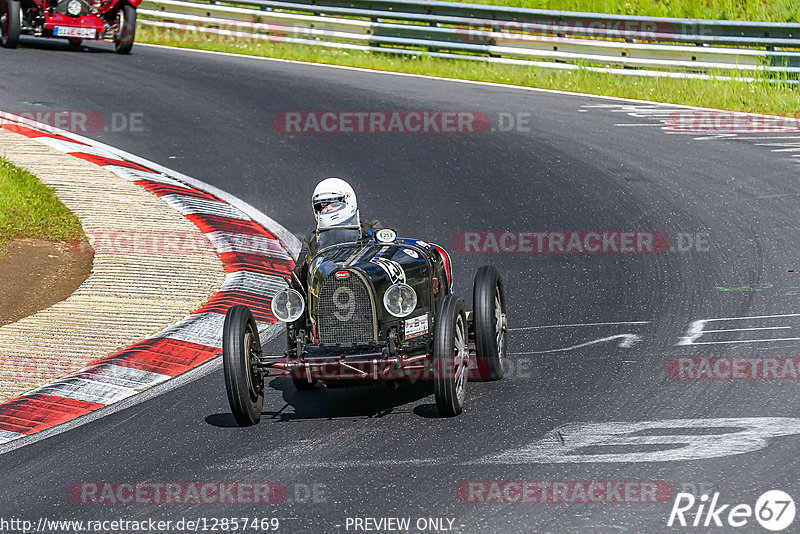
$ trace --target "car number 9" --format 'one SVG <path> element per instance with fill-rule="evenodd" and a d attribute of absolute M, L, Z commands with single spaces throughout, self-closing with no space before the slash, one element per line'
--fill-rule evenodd
<path fill-rule="evenodd" d="M 335 317 L 341 322 L 345 322 L 350 320 L 354 314 L 355 310 L 355 301 L 354 294 L 351 288 L 343 286 L 336 289 L 333 294 L 333 300 L 334 304 L 337 309 L 334 313 Z"/>

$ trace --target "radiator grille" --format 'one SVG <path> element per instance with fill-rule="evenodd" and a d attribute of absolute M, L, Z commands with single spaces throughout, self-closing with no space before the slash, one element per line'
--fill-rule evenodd
<path fill-rule="evenodd" d="M 329 344 L 342 343 L 362 343 L 374 341 L 374 324 L 372 303 L 369 293 L 369 289 L 359 277 L 351 273 L 349 277 L 340 279 L 333 274 L 327 277 L 322 286 L 319 295 L 317 314 L 319 339 L 321 343 Z"/>

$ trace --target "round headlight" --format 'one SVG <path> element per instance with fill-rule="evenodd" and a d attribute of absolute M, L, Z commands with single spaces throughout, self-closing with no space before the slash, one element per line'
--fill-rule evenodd
<path fill-rule="evenodd" d="M 414 290 L 409 285 L 402 283 L 398 283 L 389 287 L 384 294 L 383 301 L 385 309 L 392 315 L 396 317 L 405 317 L 415 310 L 417 303 L 417 296 Z"/>
<path fill-rule="evenodd" d="M 67 6 L 67 14 L 74 16 L 78 16 L 82 12 L 83 6 L 79 0 L 70 0 Z"/>
<path fill-rule="evenodd" d="M 293 322 L 301 317 L 305 309 L 305 304 L 303 296 L 296 290 L 287 288 L 277 293 L 273 298 L 271 304 L 271 308 L 274 315 L 277 319 L 283 322 Z"/>

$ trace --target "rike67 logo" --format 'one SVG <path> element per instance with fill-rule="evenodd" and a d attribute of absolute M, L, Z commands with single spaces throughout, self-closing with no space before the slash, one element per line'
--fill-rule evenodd
<path fill-rule="evenodd" d="M 754 506 L 745 503 L 733 505 L 719 503 L 719 492 L 714 493 L 709 502 L 709 496 L 704 494 L 698 498 L 690 493 L 677 493 L 668 521 L 666 526 L 721 527 L 745 528 L 749 532 L 754 532 L 753 518 L 766 530 L 777 532 L 786 530 L 794 521 L 796 513 L 796 506 L 791 496 L 780 490 L 771 490 L 762 494 L 756 501 Z"/>

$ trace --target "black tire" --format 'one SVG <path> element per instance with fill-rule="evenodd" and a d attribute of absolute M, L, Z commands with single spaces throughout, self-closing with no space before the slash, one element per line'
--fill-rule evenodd
<path fill-rule="evenodd" d="M 12 49 L 17 47 L 19 40 L 21 25 L 21 5 L 19 0 L 0 0 L 0 43 L 3 47 Z"/>
<path fill-rule="evenodd" d="M 130 54 L 135 38 L 137 15 L 136 9 L 126 2 L 118 12 L 116 16 L 116 27 L 113 38 L 115 50 L 117 54 Z"/>
<path fill-rule="evenodd" d="M 260 354 L 260 342 L 256 323 L 248 307 L 237 305 L 230 308 L 226 315 L 223 328 L 223 367 L 226 389 L 230 406 L 236 422 L 241 426 L 250 426 L 259 423 L 263 406 L 263 375 L 255 365 Z"/>
<path fill-rule="evenodd" d="M 469 370 L 468 333 L 463 301 L 453 295 L 447 295 L 442 298 L 437 315 L 434 333 L 433 365 L 434 371 L 434 390 L 437 408 L 441 416 L 448 417 L 459 415 L 462 411 L 465 399 Z"/>
<path fill-rule="evenodd" d="M 71 37 L 67 39 L 71 48 L 79 48 L 82 44 L 84 39 L 75 37 Z"/>
<path fill-rule="evenodd" d="M 504 291 L 501 277 L 495 267 L 487 265 L 480 268 L 475 276 L 473 290 L 473 322 L 475 337 L 477 372 L 479 378 L 486 381 L 498 380 L 503 377 L 505 370 L 506 346 L 506 320 Z"/>

